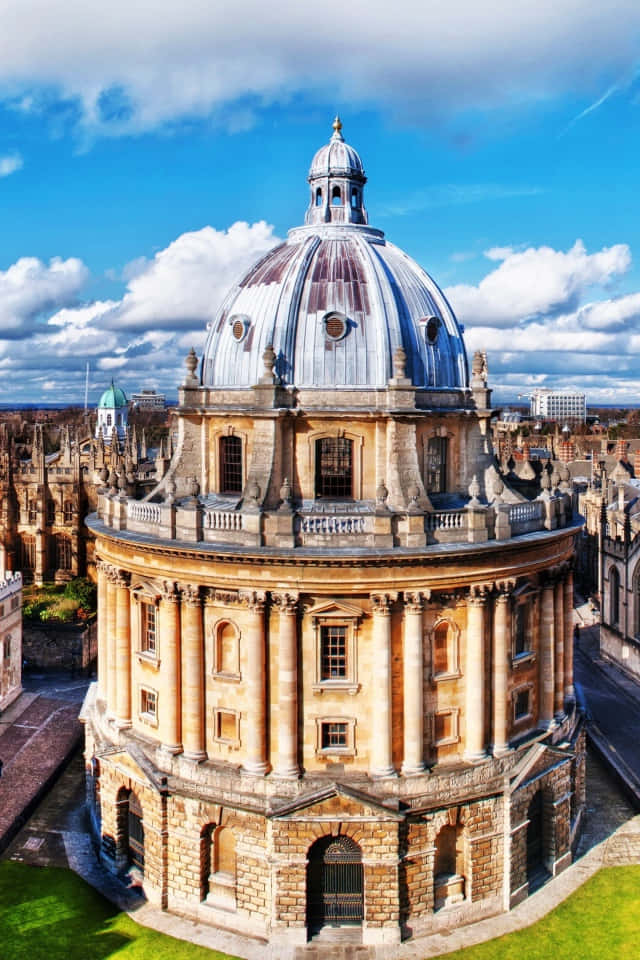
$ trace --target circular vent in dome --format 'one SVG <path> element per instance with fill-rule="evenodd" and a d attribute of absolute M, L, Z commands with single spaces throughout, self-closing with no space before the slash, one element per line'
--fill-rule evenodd
<path fill-rule="evenodd" d="M 340 340 L 346 335 L 348 328 L 347 318 L 338 313 L 330 313 L 324 319 L 325 331 L 328 338 L 334 340 Z"/>
<path fill-rule="evenodd" d="M 438 317 L 433 316 L 428 319 L 425 330 L 426 339 L 428 343 L 432 344 L 436 341 L 440 327 L 440 321 Z"/>
<path fill-rule="evenodd" d="M 229 322 L 231 326 L 234 339 L 239 342 L 243 340 L 246 335 L 249 325 L 249 321 L 248 317 L 241 315 L 235 315 L 231 317 Z"/>

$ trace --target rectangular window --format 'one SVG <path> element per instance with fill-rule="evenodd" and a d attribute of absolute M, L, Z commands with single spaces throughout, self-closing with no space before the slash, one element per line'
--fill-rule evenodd
<path fill-rule="evenodd" d="M 315 494 L 317 498 L 340 499 L 353 498 L 353 466 L 352 441 L 343 437 L 328 437 L 316 441 L 316 487 Z"/>
<path fill-rule="evenodd" d="M 154 604 L 144 602 L 141 606 L 141 648 L 142 652 L 155 655 L 156 653 L 156 608 Z"/>
<path fill-rule="evenodd" d="M 459 711 L 455 708 L 451 709 L 444 709 L 434 714 L 432 727 L 433 731 L 433 744 L 436 748 L 457 743 L 460 739 L 459 734 Z"/>
<path fill-rule="evenodd" d="M 242 440 L 236 436 L 225 436 L 220 439 L 220 493 L 242 493 L 243 486 L 242 465 Z"/>
<path fill-rule="evenodd" d="M 157 716 L 157 694 L 153 691 L 143 688 L 142 687 L 140 706 L 141 713 L 150 719 L 155 720 Z"/>
<path fill-rule="evenodd" d="M 515 696 L 514 707 L 514 712 L 515 720 L 518 720 L 529 715 L 530 713 L 530 690 L 526 689 L 517 692 Z"/>
<path fill-rule="evenodd" d="M 347 626 L 326 625 L 321 627 L 321 681 L 347 678 Z"/>
<path fill-rule="evenodd" d="M 223 743 L 239 746 L 239 715 L 236 711 L 220 709 L 214 709 L 214 738 Z"/>
<path fill-rule="evenodd" d="M 58 569 L 67 571 L 72 569 L 72 557 L 71 540 L 67 537 L 58 535 L 55 542 L 56 546 L 56 565 Z"/>
<path fill-rule="evenodd" d="M 345 722 L 324 722 L 321 726 L 321 750 L 345 749 L 348 745 L 348 724 Z"/>
<path fill-rule="evenodd" d="M 55 522 L 55 502 L 52 500 L 47 500 L 47 524 L 52 526 Z"/>
<path fill-rule="evenodd" d="M 4 615 L 4 604 L 0 604 L 0 617 L 3 617 Z"/>
<path fill-rule="evenodd" d="M 30 501 L 28 507 L 28 524 L 37 524 L 37 506 L 35 501 Z"/>
<path fill-rule="evenodd" d="M 64 523 L 68 524 L 73 521 L 73 504 L 69 501 L 64 502 L 63 515 Z"/>
<path fill-rule="evenodd" d="M 514 631 L 513 642 L 514 656 L 518 657 L 531 651 L 530 636 L 530 605 L 526 602 L 519 602 L 516 606 L 514 613 Z"/>
<path fill-rule="evenodd" d="M 447 438 L 441 437 L 433 437 L 428 440 L 426 463 L 426 479 L 427 489 L 429 493 L 442 493 L 446 491 L 447 446 L 448 442 Z"/>
<path fill-rule="evenodd" d="M 11 660 L 11 636 L 9 636 L 4 639 L 3 646 L 3 656 L 5 661 Z"/>
<path fill-rule="evenodd" d="M 19 608 L 20 604 L 20 598 L 21 597 L 17 596 L 11 599 L 11 610 L 14 610 Z"/>

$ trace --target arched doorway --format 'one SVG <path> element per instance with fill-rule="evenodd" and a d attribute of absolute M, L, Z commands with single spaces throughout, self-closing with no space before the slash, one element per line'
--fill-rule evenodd
<path fill-rule="evenodd" d="M 544 807 L 542 790 L 537 790 L 530 802 L 527 815 L 528 821 L 526 834 L 527 852 L 527 878 L 530 890 L 544 880 L 546 873 L 544 858 Z"/>
<path fill-rule="evenodd" d="M 321 838 L 313 844 L 309 851 L 307 873 L 307 921 L 311 932 L 323 926 L 360 925 L 363 919 L 363 870 L 361 849 L 351 838 L 340 835 Z"/>

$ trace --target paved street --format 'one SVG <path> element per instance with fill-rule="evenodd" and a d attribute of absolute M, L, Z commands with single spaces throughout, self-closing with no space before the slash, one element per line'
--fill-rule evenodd
<path fill-rule="evenodd" d="M 628 773 L 630 781 L 636 780 L 640 789 L 640 687 L 614 666 L 601 658 L 599 652 L 599 626 L 595 625 L 583 627 L 575 653 L 574 668 L 576 685 L 580 688 L 590 718 L 602 735 L 603 741 L 620 764 Z"/>

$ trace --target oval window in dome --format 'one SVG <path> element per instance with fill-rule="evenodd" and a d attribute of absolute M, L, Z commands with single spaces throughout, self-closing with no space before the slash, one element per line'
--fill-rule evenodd
<path fill-rule="evenodd" d="M 426 339 L 428 343 L 432 344 L 436 341 L 440 327 L 440 321 L 438 317 L 433 316 L 428 318 L 425 330 Z"/>
<path fill-rule="evenodd" d="M 233 337 L 237 342 L 241 342 L 245 337 L 249 327 L 249 317 L 242 315 L 235 315 L 230 318 L 229 323 L 231 327 Z"/>
<path fill-rule="evenodd" d="M 348 324 L 347 319 L 344 315 L 337 313 L 329 313 L 324 318 L 325 331 L 328 338 L 332 340 L 339 340 L 343 338 L 348 331 Z"/>

